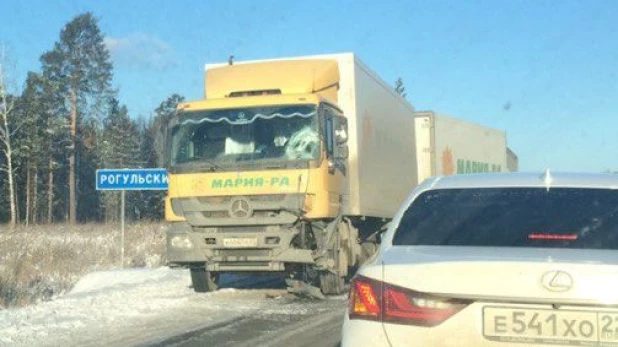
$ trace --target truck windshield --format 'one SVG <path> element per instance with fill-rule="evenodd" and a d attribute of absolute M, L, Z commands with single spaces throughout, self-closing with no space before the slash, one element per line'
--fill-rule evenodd
<path fill-rule="evenodd" d="M 258 107 L 182 112 L 171 124 L 171 167 L 188 163 L 201 163 L 214 167 L 236 166 L 235 163 L 260 162 L 284 163 L 294 161 L 306 161 L 318 158 L 320 145 L 316 109 L 315 105 L 282 105 L 278 106 Z"/>

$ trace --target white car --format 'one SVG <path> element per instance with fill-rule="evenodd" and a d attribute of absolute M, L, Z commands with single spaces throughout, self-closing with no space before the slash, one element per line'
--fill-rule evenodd
<path fill-rule="evenodd" d="M 427 180 L 413 191 L 393 220 L 389 229 L 383 236 L 379 252 L 361 268 L 351 282 L 348 312 L 344 320 L 342 346 L 618 346 L 618 174 L 557 174 L 546 172 L 536 174 L 513 173 L 458 175 Z"/>

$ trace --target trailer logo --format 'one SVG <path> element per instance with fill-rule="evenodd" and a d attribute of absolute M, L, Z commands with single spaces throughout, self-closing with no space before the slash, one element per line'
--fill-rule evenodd
<path fill-rule="evenodd" d="M 495 164 L 473 160 L 460 158 L 456 159 L 456 169 L 455 166 L 455 162 L 451 148 L 445 147 L 442 153 L 441 162 L 442 160 L 442 175 L 451 175 L 455 173 L 460 174 L 477 173 L 500 172 L 502 171 L 502 166 L 498 164 Z"/>
<path fill-rule="evenodd" d="M 450 148 L 446 146 L 442 153 L 442 174 L 445 175 L 452 175 L 454 172 L 454 166 L 452 152 Z"/>
<path fill-rule="evenodd" d="M 466 173 L 477 173 L 498 172 L 502 172 L 502 166 L 498 164 L 493 164 L 489 163 L 465 159 L 457 159 L 457 174 Z"/>
<path fill-rule="evenodd" d="M 233 199 L 230 206 L 230 214 L 235 217 L 242 218 L 246 218 L 250 217 L 253 213 L 250 205 L 248 200 L 241 197 Z"/>

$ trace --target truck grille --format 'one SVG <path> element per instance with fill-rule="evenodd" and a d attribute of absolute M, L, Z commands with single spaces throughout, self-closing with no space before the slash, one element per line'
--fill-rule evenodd
<path fill-rule="evenodd" d="M 172 211 L 177 215 L 185 217 L 193 227 L 205 226 L 259 225 L 290 224 L 296 221 L 302 205 L 304 194 L 266 194 L 262 195 L 231 196 L 171 198 Z"/>
<path fill-rule="evenodd" d="M 220 204 L 229 204 L 230 202 L 232 197 L 228 196 L 216 196 L 214 197 L 198 197 L 197 200 L 202 204 L 209 204 L 213 205 Z"/>
<path fill-rule="evenodd" d="M 249 200 L 252 201 L 262 201 L 275 202 L 282 201 L 285 199 L 285 195 L 277 194 L 279 195 L 256 195 L 248 196 Z"/>
<path fill-rule="evenodd" d="M 202 211 L 203 216 L 209 218 L 229 218 L 229 212 L 225 211 L 204 211 L 203 213 Z"/>
<path fill-rule="evenodd" d="M 225 228 L 221 228 L 208 226 L 209 227 L 194 226 L 193 229 L 197 232 L 215 233 L 219 232 L 240 233 L 238 232 L 245 233 L 243 232 L 252 233 L 259 233 L 266 232 L 267 228 L 264 226 L 226 226 Z"/>

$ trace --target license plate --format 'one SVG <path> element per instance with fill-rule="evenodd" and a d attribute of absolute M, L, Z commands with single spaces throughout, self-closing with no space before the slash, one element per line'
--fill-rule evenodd
<path fill-rule="evenodd" d="M 486 339 L 495 341 L 516 343 L 559 344 L 578 346 L 602 346 L 607 347 L 618 346 L 618 312 L 602 312 L 573 310 L 523 309 L 487 306 L 483 308 L 483 334 Z"/>
<path fill-rule="evenodd" d="M 257 247 L 258 243 L 258 242 L 257 238 L 227 238 L 223 239 L 223 245 L 226 247 Z"/>

